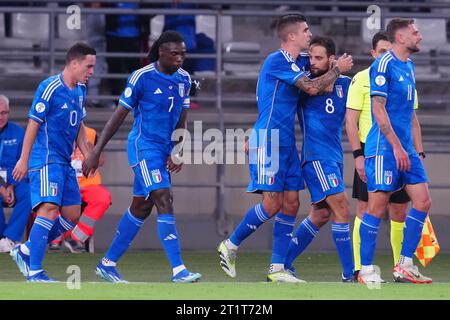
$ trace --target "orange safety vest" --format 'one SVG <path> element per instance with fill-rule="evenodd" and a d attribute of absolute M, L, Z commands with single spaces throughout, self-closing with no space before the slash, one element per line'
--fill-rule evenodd
<path fill-rule="evenodd" d="M 98 169 L 95 173 L 94 176 L 86 178 L 82 173 L 81 169 L 81 165 L 84 159 L 84 157 L 78 147 L 76 147 L 72 155 L 72 165 L 75 169 L 77 173 L 78 183 L 80 188 L 81 188 L 93 185 L 100 185 L 102 181 L 102 177 Z M 89 142 L 93 145 L 95 144 L 96 132 L 94 129 L 85 126 L 86 130 L 86 134 Z"/>

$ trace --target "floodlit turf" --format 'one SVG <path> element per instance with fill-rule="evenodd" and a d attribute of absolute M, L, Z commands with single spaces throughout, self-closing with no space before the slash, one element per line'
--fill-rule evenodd
<path fill-rule="evenodd" d="M 189 300 L 196 299 L 319 299 L 450 299 L 450 254 L 441 254 L 425 269 L 424 274 L 433 278 L 434 283 L 430 285 L 392 284 L 391 259 L 390 255 L 378 255 L 376 261 L 382 271 L 383 278 L 390 283 L 381 285 L 381 289 L 370 289 L 363 285 L 340 283 L 340 267 L 336 253 L 322 254 L 306 254 L 298 259 L 296 267 L 300 277 L 309 282 L 305 284 L 279 284 L 265 283 L 265 276 L 270 254 L 266 252 L 258 253 L 240 252 L 237 261 L 237 279 L 231 279 L 224 274 L 218 264 L 218 258 L 215 252 L 184 252 L 184 261 L 190 270 L 204 274 L 201 282 L 193 284 L 176 284 L 170 283 L 169 265 L 163 252 L 155 251 L 128 252 L 120 262 L 119 268 L 124 278 L 133 283 L 116 285 L 101 282 L 94 272 L 95 267 L 101 255 L 58 253 L 46 254 L 45 267 L 51 276 L 63 282 L 55 284 L 27 284 L 8 254 L 0 254 L 0 299 L 162 299 Z M 68 289 L 66 282 L 71 275 L 65 272 L 70 265 L 80 266 L 81 274 L 81 289 Z"/>

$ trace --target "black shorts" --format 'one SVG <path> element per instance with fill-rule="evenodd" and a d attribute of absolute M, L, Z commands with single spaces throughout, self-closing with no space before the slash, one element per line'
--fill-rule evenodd
<path fill-rule="evenodd" d="M 352 197 L 361 201 L 368 202 L 368 198 L 367 185 L 360 178 L 355 168 L 354 175 L 353 186 Z M 392 194 L 389 202 L 394 203 L 406 203 L 410 201 L 410 199 L 408 195 L 404 189 L 402 189 Z M 364 151 L 364 143 L 361 143 L 362 150 Z"/>

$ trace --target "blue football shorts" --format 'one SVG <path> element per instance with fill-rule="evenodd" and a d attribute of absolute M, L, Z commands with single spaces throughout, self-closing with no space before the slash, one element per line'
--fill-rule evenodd
<path fill-rule="evenodd" d="M 254 193 L 271 192 L 296 191 L 305 189 L 301 170 L 300 161 L 297 149 L 295 145 L 287 147 L 282 146 L 272 152 L 268 147 L 260 147 L 250 148 L 249 153 L 249 168 L 251 181 L 248 186 L 247 192 L 256 192 Z"/>
<path fill-rule="evenodd" d="M 302 169 L 303 176 L 311 196 L 311 204 L 319 203 L 327 197 L 334 194 L 345 192 L 345 186 L 343 180 L 343 164 L 334 161 L 324 160 L 307 161 L 303 166 Z"/>
<path fill-rule="evenodd" d="M 165 153 L 155 152 L 152 155 L 147 152 L 144 159 L 143 159 L 136 165 L 132 167 L 135 174 L 133 191 L 133 195 L 137 197 L 144 197 L 147 199 L 152 191 L 160 189 L 171 189 L 171 177 L 169 172 L 166 167 L 167 157 L 168 157 Z"/>
<path fill-rule="evenodd" d="M 378 155 L 365 159 L 365 169 L 367 180 L 367 188 L 368 192 L 384 191 L 387 192 L 394 192 L 401 189 L 406 185 L 410 184 L 427 183 L 428 179 L 426 172 L 423 165 L 422 161 L 417 154 L 413 154 L 409 155 L 411 166 L 409 171 L 399 171 L 397 168 L 396 161 L 393 153 L 386 153 L 382 155 Z"/>
<path fill-rule="evenodd" d="M 62 207 L 81 204 L 81 197 L 75 170 L 70 164 L 65 164 L 53 163 L 45 166 L 40 169 L 33 170 L 29 170 L 30 188 L 32 208 L 34 209 L 42 203 L 53 203 Z"/>

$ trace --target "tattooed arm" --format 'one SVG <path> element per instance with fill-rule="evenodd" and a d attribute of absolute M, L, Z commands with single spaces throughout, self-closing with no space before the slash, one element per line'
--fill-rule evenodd
<path fill-rule="evenodd" d="M 306 75 L 302 77 L 297 81 L 295 85 L 299 88 L 305 92 L 310 95 L 316 95 L 320 94 L 323 90 L 336 81 L 340 74 L 339 68 L 336 66 L 330 70 L 322 76 L 312 79 L 308 78 Z"/>
<path fill-rule="evenodd" d="M 323 93 L 329 87 L 334 85 L 334 83 L 341 73 L 345 73 L 351 69 L 353 65 L 352 56 L 350 55 L 344 54 L 336 61 L 334 65 L 330 68 L 328 72 L 321 76 L 313 79 L 308 78 L 306 75 L 302 77 L 297 81 L 295 85 L 303 91 L 310 95 L 319 95 Z"/>
<path fill-rule="evenodd" d="M 408 155 L 402 146 L 400 141 L 396 135 L 393 129 L 388 115 L 385 107 L 386 103 L 386 98 L 381 96 L 373 96 L 372 99 L 373 114 L 381 131 L 391 145 L 392 145 L 395 159 L 396 159 L 397 167 L 400 171 L 409 171 L 410 167 L 410 161 Z"/>

